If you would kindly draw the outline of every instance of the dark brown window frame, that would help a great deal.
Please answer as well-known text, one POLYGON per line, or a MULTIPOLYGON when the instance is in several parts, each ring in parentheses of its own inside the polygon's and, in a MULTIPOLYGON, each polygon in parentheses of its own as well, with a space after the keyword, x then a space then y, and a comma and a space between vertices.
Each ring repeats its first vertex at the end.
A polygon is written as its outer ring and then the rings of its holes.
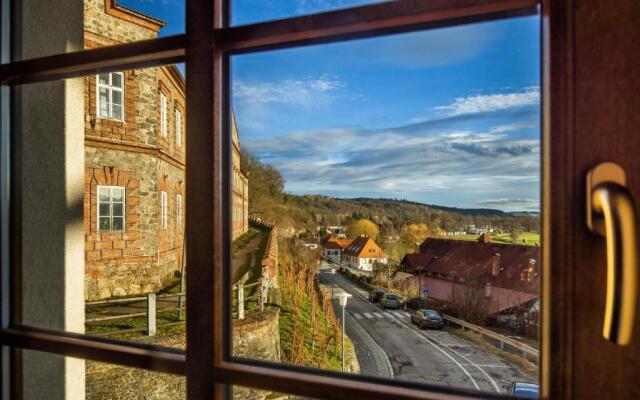
MULTIPOLYGON (((2 308, 10 304, 11 316, 3 319, 0 331, 0 343, 12 349, 14 361, 18 361, 20 349, 29 349, 177 374, 187 375, 188 399, 222 398, 226 385, 239 385, 328 399, 374 398, 379 399, 437 399, 502 398, 499 396, 357 376, 350 376, 298 367, 234 358, 230 354, 230 331, 228 270, 230 251, 230 228, 229 57, 236 54, 340 41, 533 14, 543 5, 543 94, 545 110, 549 109, 549 65, 544 62, 550 50, 550 19, 551 1, 523 0, 402 0, 236 27, 228 27, 228 0, 186 0, 186 34, 170 37, 35 59, 11 62, 4 54, 0 68, 0 83, 2 87, 2 130, 8 129, 8 92, 15 85, 172 63, 185 62, 188 71, 186 131, 191 132, 186 141, 187 169, 198 172, 187 175, 186 217, 187 253, 190 264, 187 284, 194 299, 190 303, 190 314, 201 316, 187 319, 187 352, 152 346, 21 326, 19 311, 20 292, 2 293, 2 308), (212 133, 197 135, 192 132, 212 133)), ((548 307, 550 295, 564 295, 564 287, 551 287, 548 270, 550 245, 543 247, 543 318, 541 375, 543 398, 552 393, 563 393, 563 382, 550 383, 552 363, 570 359, 563 352, 551 353, 551 338, 555 349, 567 351, 558 332, 550 330, 551 311, 548 307)), ((21 168, 13 158, 11 171, 10 237, 20 238, 20 189, 17 177, 21 168)), ((19 281, 21 244, 15 239, 10 244, 10 269, 2 271, 2 288, 19 281)), ((544 151, 543 176, 548 183, 550 154, 544 151)), ((549 114, 543 116, 544 142, 549 144, 549 114)), ((551 213, 543 209, 544 234, 547 239, 551 213)), ((566 19, 561 5, 555 7, 558 26, 566 19)), ((557 29, 553 34, 566 40, 563 29, 557 29)), ((553 187, 544 186, 545 203, 553 187)), ((2 0, 2 8, 9 3, 18 4, 19 0, 2 0)), ((20 154, 15 143, 11 143, 11 154, 20 154)), ((7 367, 3 362, 3 376, 7 367)))

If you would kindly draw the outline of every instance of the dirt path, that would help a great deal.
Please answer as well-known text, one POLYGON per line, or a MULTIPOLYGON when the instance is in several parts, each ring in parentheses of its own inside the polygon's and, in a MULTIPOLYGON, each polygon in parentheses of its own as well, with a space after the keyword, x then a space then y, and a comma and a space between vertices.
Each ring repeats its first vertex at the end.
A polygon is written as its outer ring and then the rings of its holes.
POLYGON ((243 247, 234 253, 232 255, 232 272, 231 276, 235 278, 236 277, 238 272, 242 267, 247 265, 251 266, 255 260, 253 258, 255 251, 258 249, 263 238, 263 233, 261 232, 254 237, 243 247))

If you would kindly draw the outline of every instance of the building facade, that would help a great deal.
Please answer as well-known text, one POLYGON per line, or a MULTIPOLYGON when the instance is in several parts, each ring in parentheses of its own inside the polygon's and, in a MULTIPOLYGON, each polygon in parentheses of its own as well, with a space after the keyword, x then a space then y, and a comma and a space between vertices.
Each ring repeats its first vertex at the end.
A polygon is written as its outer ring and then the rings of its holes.
POLYGON ((365 235, 361 235, 353 240, 342 252, 342 260, 348 267, 358 269, 363 271, 372 272, 375 264, 381 264, 386 265, 388 261, 388 257, 373 239, 365 235))
MULTIPOLYGON (((155 292, 178 281, 184 262, 184 252, 186 137, 185 81, 179 69, 173 65, 85 76, 84 120, 85 124, 85 162, 84 217, 85 243, 85 298, 91 300, 155 292)), ((91 48, 155 38, 165 22, 121 6, 114 0, 85 0, 84 29, 85 48, 91 48)), ((233 229, 234 235, 247 229, 247 216, 248 183, 234 156, 234 194, 233 229), (241 208, 236 209, 236 193, 239 194, 241 208)), ((239 144, 234 123, 233 144, 239 155, 239 144)))
POLYGON ((335 263, 340 263, 342 259, 342 252, 350 245, 352 241, 347 239, 341 239, 330 237, 323 242, 323 256, 327 261, 335 263))
POLYGON ((232 122, 232 199, 232 239, 235 239, 247 231, 249 226, 248 213, 248 197, 249 199, 248 186, 249 183, 247 175, 241 170, 241 158, 239 138, 235 117, 233 115, 232 122))

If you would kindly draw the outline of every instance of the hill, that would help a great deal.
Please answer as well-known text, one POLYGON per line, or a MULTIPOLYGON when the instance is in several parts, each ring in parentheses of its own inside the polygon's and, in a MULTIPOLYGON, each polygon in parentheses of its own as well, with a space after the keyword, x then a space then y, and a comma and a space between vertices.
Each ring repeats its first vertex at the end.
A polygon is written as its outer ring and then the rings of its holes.
POLYGON ((539 231, 539 222, 537 214, 522 213, 514 214, 492 209, 464 209, 424 204, 400 199, 370 198, 338 198, 321 195, 295 195, 284 192, 284 180, 280 173, 272 166, 264 164, 251 154, 243 153, 241 159, 242 169, 250 176, 249 193, 249 211, 251 215, 276 223, 282 233, 291 235, 306 232, 315 232, 318 225, 344 225, 355 219, 369 219, 379 224, 382 235, 394 235, 409 224, 422 223, 435 230, 454 230, 473 223, 478 226, 490 224, 508 232, 515 230, 524 231, 539 231))

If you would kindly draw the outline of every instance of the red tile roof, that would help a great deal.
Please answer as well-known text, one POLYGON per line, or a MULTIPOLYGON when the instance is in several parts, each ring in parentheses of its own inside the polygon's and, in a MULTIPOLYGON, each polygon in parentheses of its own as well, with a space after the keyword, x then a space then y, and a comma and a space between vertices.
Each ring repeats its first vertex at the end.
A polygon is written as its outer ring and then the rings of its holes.
POLYGON ((436 277, 448 277, 458 281, 471 281, 484 284, 489 283, 495 288, 501 288, 534 294, 539 294, 539 270, 540 248, 531 246, 451 240, 434 238, 428 238, 420 246, 420 253, 406 254, 401 263, 401 269, 407 273, 424 272, 436 277))

